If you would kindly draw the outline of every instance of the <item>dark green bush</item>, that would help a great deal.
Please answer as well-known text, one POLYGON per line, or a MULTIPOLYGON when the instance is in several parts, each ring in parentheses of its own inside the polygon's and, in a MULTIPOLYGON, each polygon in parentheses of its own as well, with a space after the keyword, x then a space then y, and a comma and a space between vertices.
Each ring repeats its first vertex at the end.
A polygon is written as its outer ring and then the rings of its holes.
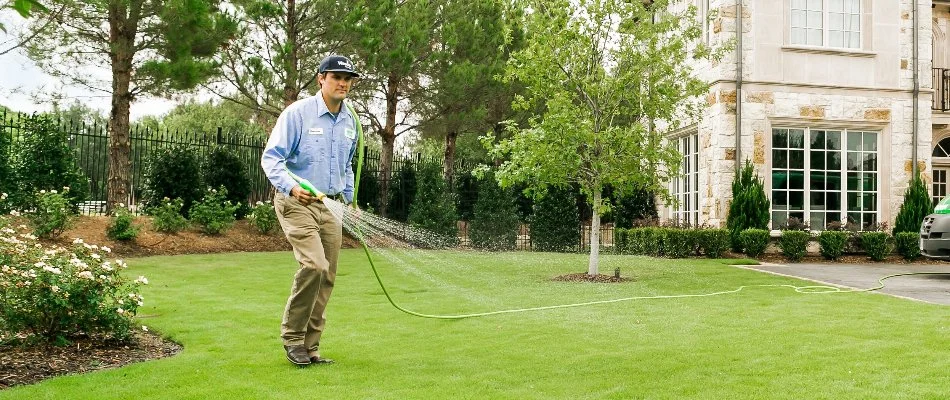
POLYGON ((827 230, 821 232, 818 236, 818 240, 820 247, 820 254, 826 259, 835 260, 843 254, 846 245, 850 236, 849 232, 827 230))
POLYGON ((478 194, 474 209, 473 218, 469 226, 469 236, 474 247, 492 250, 514 250, 520 225, 515 202, 515 197, 511 190, 501 188, 498 184, 493 173, 488 172, 478 182, 478 194))
POLYGON ((251 191, 251 184, 246 165, 242 159, 232 151, 222 146, 216 146, 209 151, 202 162, 202 185, 213 188, 224 187, 227 191, 227 199, 239 206, 234 217, 241 220, 251 210, 248 201, 251 191))
POLYGON ((894 237, 897 252, 906 260, 913 260, 919 257, 921 255, 919 246, 920 236, 919 232, 898 232, 894 237))
POLYGON ((613 218, 616 227, 625 228, 629 228, 633 226, 633 222, 640 220, 656 219, 658 215, 654 194, 644 190, 635 189, 628 193, 618 193, 618 191, 614 191, 615 194, 612 200, 613 207, 613 218))
POLYGON ((13 153, 11 159, 11 167, 17 188, 10 196, 11 203, 22 210, 26 210, 36 206, 36 198, 32 195, 42 190, 60 190, 67 202, 71 212, 77 213, 79 203, 88 199, 89 187, 88 180, 76 163, 75 153, 68 145, 69 135, 63 130, 48 116, 35 115, 24 119, 22 127, 23 136, 12 145, 13 153))
POLYGON ((732 184, 732 200, 729 207, 729 214, 727 218, 727 227, 731 233, 731 243, 734 252, 741 252, 742 244, 739 237, 741 232, 748 228, 767 229, 770 218, 770 202, 765 193, 763 182, 754 171, 752 164, 747 159, 741 171, 736 175, 732 184))
POLYGON ((113 209, 113 214, 112 219, 106 230, 107 237, 114 240, 125 241, 130 241, 135 239, 139 233, 140 227, 134 224, 134 215, 123 205, 119 205, 113 209))
POLYGON ((535 251, 542 251, 572 252, 578 249, 580 238, 580 226, 579 215, 575 201, 574 192, 567 188, 549 187, 547 191, 536 200, 533 205, 533 214, 531 220, 531 239, 535 251))
POLYGON ((24 214, 30 222, 35 236, 46 239, 54 238, 60 235, 67 229, 71 227, 75 219, 75 214, 70 210, 69 201, 67 197, 69 190, 64 189, 63 192, 52 190, 51 191, 41 190, 34 196, 33 205, 31 209, 24 214))
POLYGON ((793 262, 800 261, 806 253, 807 249, 807 245, 811 236, 808 232, 796 230, 787 230, 782 231, 782 235, 779 241, 779 246, 784 256, 789 260, 793 262))
MULTIPOLYGON (((364 165, 360 172, 358 192, 356 193, 358 198, 355 201, 358 207, 369 212, 375 212, 379 209, 380 201, 379 203, 380 193, 379 180, 377 175, 364 165)), ((356 170, 354 163, 354 175, 356 170)))
POLYGON ((388 198, 386 217, 397 221, 408 222, 409 212, 417 191, 417 177, 416 166, 411 163, 406 163, 395 173, 389 184, 388 191, 388 198))
POLYGON ((9 213, 12 209, 11 205, 13 199, 17 198, 17 191, 16 178, 13 171, 11 162, 12 152, 12 136, 4 132, 0 132, 0 196, 6 194, 5 198, 0 201, 0 216, 9 213))
POLYGON ((696 249, 695 231, 691 229, 673 228, 661 228, 664 232, 663 250, 668 258, 684 258, 694 254, 696 249))
POLYGON ((743 252, 750 257, 755 258, 759 257, 764 253, 768 246, 770 238, 770 232, 765 229, 747 228, 740 233, 740 241, 742 245, 743 252))
POLYGON ((631 254, 628 245, 628 241, 629 233, 630 229, 620 228, 615 227, 614 232, 614 249, 615 253, 620 254, 631 254))
POLYGON ((408 219, 409 224, 422 228, 439 235, 439 243, 433 243, 439 247, 452 246, 457 244, 458 229, 454 195, 447 190, 440 165, 433 163, 421 165, 417 177, 417 190, 410 208, 408 219))
POLYGON ((890 252, 888 240, 890 236, 885 232, 881 232, 865 232, 861 234, 861 240, 862 246, 870 259, 874 261, 883 261, 890 252))
POLYGON ((900 210, 896 218, 895 225, 892 232, 895 236, 901 232, 906 232, 919 233, 922 221, 928 215, 932 213, 932 206, 931 199, 926 186, 918 174, 910 183, 904 195, 900 210))
POLYGON ((666 229, 657 227, 649 227, 645 228, 641 228, 642 236, 642 247, 643 251, 641 254, 657 257, 661 257, 667 255, 666 244, 666 229))
POLYGON ((200 176, 200 164, 198 155, 191 147, 183 146, 178 146, 156 150, 150 155, 145 163, 143 197, 147 208, 159 207, 164 198, 182 199, 182 208, 178 211, 187 218, 193 204, 202 198, 204 192, 200 176))
POLYGON ((704 254, 709 258, 721 258, 725 252, 731 245, 731 240, 730 231, 726 229, 705 229, 697 231, 699 246, 704 254))

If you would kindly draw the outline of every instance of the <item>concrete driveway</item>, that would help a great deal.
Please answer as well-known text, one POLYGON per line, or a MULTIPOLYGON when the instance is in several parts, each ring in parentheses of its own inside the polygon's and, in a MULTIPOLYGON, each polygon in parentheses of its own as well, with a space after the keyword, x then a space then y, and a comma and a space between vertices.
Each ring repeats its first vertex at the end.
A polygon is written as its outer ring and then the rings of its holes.
POLYGON ((942 275, 899 276, 884 280, 885 287, 875 292, 936 304, 950 305, 950 263, 929 265, 901 264, 768 264, 745 266, 740 267, 781 275, 794 277, 821 283, 851 288, 864 289, 878 286, 880 278, 893 274, 915 272, 940 272, 942 275))

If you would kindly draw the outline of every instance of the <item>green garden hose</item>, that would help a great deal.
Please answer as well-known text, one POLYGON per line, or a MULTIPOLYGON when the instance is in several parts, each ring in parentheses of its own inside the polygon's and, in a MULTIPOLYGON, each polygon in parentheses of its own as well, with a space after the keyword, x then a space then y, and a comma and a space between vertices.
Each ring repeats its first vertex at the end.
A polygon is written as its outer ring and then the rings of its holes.
MULTIPOLYGON (((821 285, 797 286, 784 284, 766 285, 744 285, 732 290, 721 291, 706 293, 645 296, 635 296, 615 299, 556 305, 513 309, 476 313, 452 315, 440 315, 420 313, 399 306, 390 295, 380 276, 361 232, 358 232, 358 239, 362 246, 375 277, 386 298, 393 307, 409 315, 426 318, 452 320, 506 314, 567 308, 587 306, 637 300, 668 299, 706 297, 737 293, 747 288, 762 287, 783 287, 792 289, 798 293, 820 294, 825 293, 854 293, 875 291, 884 288, 885 280, 895 277, 913 275, 942 275, 947 273, 935 272, 920 272, 891 274, 880 278, 878 286, 865 289, 849 289, 845 290, 838 287, 821 285)), ((364 156, 363 131, 360 121, 352 107, 347 103, 347 107, 356 122, 358 154, 354 183, 353 201, 356 202, 364 156)))

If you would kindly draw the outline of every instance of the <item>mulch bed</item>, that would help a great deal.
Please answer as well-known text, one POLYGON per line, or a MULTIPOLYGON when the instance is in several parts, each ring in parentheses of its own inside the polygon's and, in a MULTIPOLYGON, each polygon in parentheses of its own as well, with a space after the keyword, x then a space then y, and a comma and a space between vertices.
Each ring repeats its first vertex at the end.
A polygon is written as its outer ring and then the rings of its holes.
POLYGON ((589 275, 586 273, 576 273, 574 274, 569 274, 558 276, 552 279, 553 281, 572 282, 606 283, 617 283, 629 281, 633 280, 630 278, 620 277, 618 278, 612 275, 605 275, 601 274, 595 275, 589 275))
POLYGON ((5 345, 0 346, 0 390, 14 386, 30 384, 56 376, 75 373, 81 373, 124 366, 133 363, 167 357, 177 354, 182 348, 179 344, 166 340, 155 334, 142 332, 135 335, 132 343, 122 344, 89 338, 78 339, 66 346, 41 345, 27 346, 5 345))

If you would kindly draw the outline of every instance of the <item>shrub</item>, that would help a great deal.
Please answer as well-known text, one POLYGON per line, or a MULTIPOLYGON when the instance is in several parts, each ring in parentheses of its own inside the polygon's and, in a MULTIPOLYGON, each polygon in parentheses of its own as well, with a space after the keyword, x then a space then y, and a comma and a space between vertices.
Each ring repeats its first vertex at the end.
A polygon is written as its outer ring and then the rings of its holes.
POLYGON ((469 234, 473 246, 491 250, 515 250, 520 223, 515 202, 515 197, 511 190, 501 188, 498 184, 493 173, 489 172, 482 176, 478 183, 478 194, 474 209, 473 218, 469 227, 469 234))
POLYGON ((68 136, 65 130, 60 129, 51 117, 35 115, 24 120, 22 127, 23 137, 14 144, 11 160, 12 171, 17 187, 11 200, 15 207, 25 210, 35 207, 38 199, 32 195, 42 190, 48 190, 52 188, 69 188, 68 192, 63 193, 70 211, 77 212, 79 203, 88 199, 89 181, 76 164, 74 151, 68 147, 68 136))
POLYGON ((616 227, 629 228, 633 226, 633 221, 658 218, 658 214, 654 194, 645 190, 640 189, 636 189, 628 193, 619 193, 613 197, 613 208, 614 222, 616 227))
POLYGON ((200 226, 203 233, 210 235, 215 235, 223 232, 230 228, 235 220, 234 213, 239 206, 231 203, 227 198, 227 189, 220 187, 217 189, 208 189, 204 197, 192 206, 190 212, 191 221, 200 226))
POLYGON ((187 220, 181 213, 183 205, 182 199, 178 198, 171 200, 167 197, 164 197, 160 204, 149 209, 152 218, 152 224, 155 229, 160 232, 171 233, 176 233, 186 228, 188 224, 187 220))
POLYGON ((72 225, 75 215, 69 206, 69 202, 65 194, 69 192, 69 188, 64 188, 62 194, 53 189, 49 191, 41 190, 36 194, 31 202, 34 204, 32 209, 24 214, 30 222, 33 228, 33 234, 41 238, 52 238, 57 237, 72 225))
POLYGON ((699 246, 704 254, 709 258, 721 258, 727 249, 729 249, 731 245, 730 231, 726 229, 705 229, 697 232, 699 244, 699 246))
POLYGON ((818 240, 820 247, 820 254, 826 259, 831 260, 835 260, 842 255, 850 236, 848 232, 829 230, 821 232, 818 236, 818 240))
POLYGON ((434 163, 427 163, 420 167, 417 177, 417 189, 409 212, 408 221, 412 226, 417 226, 439 235, 439 240, 443 243, 437 243, 437 247, 451 246, 457 244, 458 229, 454 195, 447 190, 440 166, 434 163))
POLYGON ((250 223, 262 234, 267 234, 273 230, 278 224, 277 216, 274 208, 270 201, 262 202, 258 201, 249 216, 250 223))
POLYGON ((578 248, 580 237, 580 220, 573 192, 568 188, 550 187, 534 201, 531 222, 531 238, 533 246, 536 251, 548 251, 567 252, 574 251, 578 248))
POLYGON ((0 202, 0 215, 8 213, 12 208, 10 202, 6 200, 11 196, 17 198, 17 191, 16 178, 13 170, 11 166, 12 146, 12 137, 4 132, 0 132, 0 194, 5 194, 0 202))
POLYGON ((923 219, 928 215, 932 213, 932 206, 931 199, 926 186, 918 174, 914 178, 910 183, 904 195, 903 201, 896 219, 894 228, 892 232, 895 236, 901 232, 906 232, 919 233, 923 219))
POLYGON ((398 221, 407 222, 410 209, 417 191, 417 175, 415 167, 412 163, 406 163, 395 173, 389 184, 387 210, 385 217, 398 221))
MULTIPOLYGON (((360 209, 372 212, 379 209, 379 204, 380 190, 378 176, 364 164, 360 172, 358 191, 356 193, 357 197, 354 202, 360 209)), ((354 157, 354 163, 353 170, 355 175, 356 168, 355 164, 357 157, 354 157)))
POLYGON ((899 232, 894 237, 897 251, 905 260, 913 260, 919 257, 921 255, 919 245, 920 236, 919 232, 899 232))
POLYGON ((78 238, 69 248, 44 246, 28 235, 18 235, 7 227, 0 234, 0 262, 2 270, 0 274, 0 320, 5 320, 0 336, 28 335, 48 342, 67 343, 70 338, 80 335, 92 335, 127 341, 131 337, 135 314, 143 302, 143 297, 137 293, 140 286, 148 282, 143 276, 132 282, 119 272, 127 266, 121 260, 105 261, 109 248, 85 244, 78 238))
POLYGON ((164 198, 182 199, 182 207, 178 212, 187 217, 194 203, 202 197, 202 187, 200 177, 199 158, 195 151, 189 147, 183 146, 174 147, 161 149, 152 153, 146 161, 144 175, 144 190, 143 195, 146 206, 150 208, 159 206, 164 198))
POLYGON ((747 228, 740 233, 740 241, 742 245, 743 252, 754 259, 760 256, 764 253, 768 246, 770 238, 770 232, 765 229, 747 228))
POLYGON ((741 232, 749 228, 768 229, 770 202, 764 191, 764 185, 762 181, 754 171, 752 164, 747 159, 741 171, 736 175, 732 184, 732 200, 729 207, 729 213, 727 219, 727 227, 731 233, 731 242, 733 250, 737 252, 741 251, 742 244, 739 237, 741 232))
POLYGON ((784 230, 779 242, 779 246, 784 256, 789 260, 793 262, 800 261, 806 253, 808 242, 811 236, 808 232, 797 230, 784 230))
POLYGON ((861 240, 862 246, 870 259, 874 261, 883 261, 890 252, 888 240, 889 238, 886 232, 875 231, 877 232, 865 232, 861 234, 861 240))
POLYGON ((664 234, 663 249, 667 257, 674 258, 685 258, 695 253, 696 243, 694 231, 690 229, 672 228, 663 228, 664 234))
POLYGON ((642 254, 657 257, 661 257, 667 254, 666 247, 667 232, 665 228, 653 227, 649 227, 645 228, 642 228, 642 254))
POLYGON ((236 218, 241 219, 249 212, 248 198, 251 192, 251 184, 248 174, 246 165, 238 155, 222 146, 215 146, 206 155, 202 163, 202 184, 210 188, 224 187, 227 191, 227 199, 239 207, 236 212, 236 218))
POLYGON ((106 232, 108 238, 121 241, 130 241, 135 239, 139 232, 140 227, 134 224, 134 217, 130 211, 122 204, 120 204, 112 210, 114 214, 111 222, 107 228, 106 232))

